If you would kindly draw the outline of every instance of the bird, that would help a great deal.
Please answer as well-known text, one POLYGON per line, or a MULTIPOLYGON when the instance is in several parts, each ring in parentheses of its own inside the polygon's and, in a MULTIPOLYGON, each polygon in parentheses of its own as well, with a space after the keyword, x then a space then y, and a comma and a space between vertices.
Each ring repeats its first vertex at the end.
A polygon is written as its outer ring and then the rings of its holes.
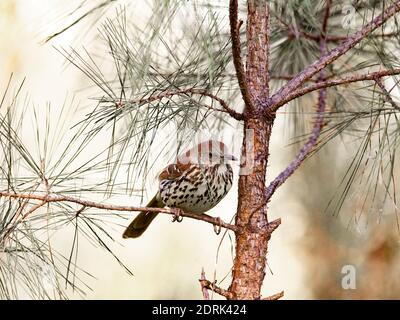
MULTIPOLYGON (((203 213, 209 210, 218 204, 226 195, 232 187, 233 175, 233 171, 230 162, 238 160, 228 152, 228 149, 223 142, 216 140, 208 140, 198 144, 194 147, 179 155, 176 159, 175 163, 170 164, 164 168, 158 176, 159 184, 158 191, 148 204, 147 207, 161 208, 167 207, 175 210, 178 215, 180 211, 184 211, 198 213, 203 213)), ((154 219, 158 214, 158 212, 141 212, 129 225, 123 233, 123 238, 136 238, 142 235, 154 219)))

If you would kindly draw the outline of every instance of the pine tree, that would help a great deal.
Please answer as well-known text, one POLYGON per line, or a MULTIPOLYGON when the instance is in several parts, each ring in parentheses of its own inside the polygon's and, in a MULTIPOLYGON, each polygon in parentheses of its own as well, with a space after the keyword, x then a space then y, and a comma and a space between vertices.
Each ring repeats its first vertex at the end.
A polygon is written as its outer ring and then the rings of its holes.
MULTIPOLYGON (((231 283, 225 290, 203 275, 200 281, 205 299, 210 290, 229 299, 279 299, 284 292, 268 297, 261 296, 267 262, 268 242, 282 221, 267 209, 276 191, 300 168, 302 163, 336 137, 348 138, 350 134, 360 142, 343 182, 343 190, 328 206, 335 214, 341 210, 357 179, 366 179, 365 202, 375 203, 379 179, 383 181, 383 203, 393 203, 397 213, 395 181, 399 106, 394 95, 400 70, 396 58, 400 1, 306 1, 229 0, 229 3, 173 1, 154 1, 151 14, 143 27, 130 20, 129 8, 119 8, 113 18, 103 19, 99 32, 101 45, 100 55, 83 50, 58 48, 59 52, 93 82, 96 100, 85 117, 71 128, 60 119, 59 123, 50 123, 48 114, 37 114, 37 127, 32 132, 37 142, 37 155, 20 137, 24 124, 21 89, 11 95, 12 76, 0 105, 0 164, 0 295, 5 298, 18 297, 20 286, 34 298, 52 298, 44 283, 52 278, 59 298, 67 297, 62 281, 76 290, 84 290, 76 257, 79 237, 84 236, 96 245, 110 252, 127 271, 131 272, 106 244, 114 238, 109 231, 112 224, 122 224, 115 213, 149 211, 147 207, 118 205, 105 199, 121 194, 139 195, 149 184, 148 179, 158 158, 176 143, 178 151, 191 145, 197 134, 205 131, 221 136, 231 129, 234 133, 227 146, 241 145, 241 156, 238 189, 238 206, 232 223, 208 215, 183 212, 181 216, 212 224, 218 232, 222 227, 234 234, 235 244, 231 283), (274 178, 268 171, 271 136, 284 134, 274 130, 275 120, 285 114, 292 127, 300 149, 291 162, 274 178), (74 228, 73 244, 70 252, 54 252, 50 244, 51 233, 66 228, 74 228), (87 150, 105 136, 110 140, 106 147, 94 155, 87 150), (105 72, 99 62, 102 58, 114 65, 113 72, 105 72), (360 164, 368 159, 373 150, 376 154, 367 171, 360 164), (63 130, 65 134, 51 141, 50 130, 63 130), (90 176, 103 173, 104 181, 91 181, 90 176), (64 150, 53 153, 62 139, 64 150), (96 192, 104 198, 93 197, 96 192)), ((104 1, 49 37, 48 42, 72 27, 76 27, 91 14, 114 6, 119 1, 104 1)), ((171 208, 159 208, 158 213, 175 215, 171 208)), ((65 104, 62 114, 71 113, 71 105, 65 104)))

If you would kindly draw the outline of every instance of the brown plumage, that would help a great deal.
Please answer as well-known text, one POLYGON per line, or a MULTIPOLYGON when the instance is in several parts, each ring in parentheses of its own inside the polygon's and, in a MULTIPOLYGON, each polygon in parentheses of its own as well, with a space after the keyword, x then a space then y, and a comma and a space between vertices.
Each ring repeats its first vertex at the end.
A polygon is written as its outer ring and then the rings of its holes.
MULTIPOLYGON (((162 208, 166 206, 172 208, 177 208, 191 212, 203 213, 210 209, 220 202, 230 189, 232 185, 233 172, 231 166, 228 162, 232 160, 237 160, 233 156, 227 153, 227 149, 224 143, 214 140, 210 140, 201 143, 178 156, 176 163, 168 165, 159 175, 159 191, 146 206, 162 208)), ((158 213, 150 212, 142 212, 132 221, 123 234, 123 238, 135 238, 140 236, 148 227, 158 213)))

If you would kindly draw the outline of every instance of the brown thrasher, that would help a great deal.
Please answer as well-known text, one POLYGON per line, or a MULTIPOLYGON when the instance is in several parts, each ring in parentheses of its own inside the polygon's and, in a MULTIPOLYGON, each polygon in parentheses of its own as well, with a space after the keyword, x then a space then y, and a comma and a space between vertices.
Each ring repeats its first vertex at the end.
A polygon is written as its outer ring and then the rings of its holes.
MULTIPOLYGON (((232 185, 233 173, 231 165, 228 162, 237 158, 227 153, 227 148, 224 143, 214 140, 210 140, 201 143, 177 157, 176 163, 168 165, 159 175, 159 189, 157 193, 148 204, 147 207, 155 207, 162 208, 166 206, 177 210, 178 215, 180 210, 198 213, 203 213, 217 205, 228 192, 232 185)), ((147 228, 158 213, 156 212, 142 212, 133 220, 123 233, 123 238, 135 238, 140 236, 147 228)))

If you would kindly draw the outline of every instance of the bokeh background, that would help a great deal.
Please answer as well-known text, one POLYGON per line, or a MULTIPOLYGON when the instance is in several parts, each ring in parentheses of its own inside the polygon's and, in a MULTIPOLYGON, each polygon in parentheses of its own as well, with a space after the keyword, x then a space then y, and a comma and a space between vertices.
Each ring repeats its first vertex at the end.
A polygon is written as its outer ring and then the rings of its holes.
MULTIPOLYGON (((333 216, 325 210, 328 202, 335 193, 352 155, 338 140, 327 146, 324 151, 316 154, 276 193, 270 206, 270 219, 281 218, 283 223, 274 234, 269 246, 267 273, 262 293, 266 296, 285 290, 285 299, 400 298, 400 281, 399 256, 400 236, 392 216, 397 212, 382 212, 377 219, 354 222, 354 213, 359 211, 361 205, 356 196, 342 210, 339 216, 333 216), (355 266, 356 273, 356 289, 346 291, 342 286, 342 268, 347 265, 355 266)), ((228 286, 230 269, 232 262, 231 248, 232 242, 225 236, 219 249, 222 235, 215 235, 210 225, 186 219, 181 224, 171 223, 169 216, 161 216, 144 236, 135 240, 122 241, 120 235, 129 220, 121 221, 121 227, 110 231, 120 242, 112 244, 112 250, 134 272, 133 276, 128 275, 112 256, 81 241, 78 264, 96 277, 86 277, 86 282, 91 289, 87 289, 85 299, 201 299, 201 293, 198 281, 203 267, 208 278, 220 280, 228 275, 222 286, 228 286)), ((73 97, 79 107, 70 122, 78 122, 91 106, 91 84, 80 71, 66 63, 65 59, 55 48, 96 48, 96 23, 108 15, 113 16, 113 9, 90 17, 81 23, 47 43, 43 42, 47 36, 68 24, 69 13, 81 4, 81 0, 65 1, 60 0, 44 1, 26 0, 0 0, 0 93, 4 90, 11 72, 18 81, 26 77, 25 90, 29 96, 26 117, 32 117, 30 105, 42 110, 50 101, 56 118, 57 111, 66 99, 73 97)), ((292 145, 284 115, 279 115, 274 129, 269 170, 270 178, 274 177, 294 155, 299 145, 292 145)), ((224 221, 230 221, 236 209, 237 193, 236 182, 230 193, 210 214, 219 215, 224 221)), ((134 1, 134 18, 139 23, 145 19, 151 9, 151 3, 144 1, 134 1)), ((73 233, 68 229, 53 238, 60 248, 70 249, 73 233)), ((108 199, 110 203, 140 205, 141 201, 137 196, 123 195, 117 198, 108 199)), ((24 128, 24 141, 29 142, 31 138, 30 128, 24 128)), ((83 297, 70 290, 70 297, 78 299, 83 297)), ((150 197, 155 188, 146 192, 145 197, 150 197)), ((98 146, 92 146, 94 154, 98 146)), ((93 195, 93 199, 98 199, 99 195, 93 195)), ((101 58, 102 52, 95 52, 101 58)))

